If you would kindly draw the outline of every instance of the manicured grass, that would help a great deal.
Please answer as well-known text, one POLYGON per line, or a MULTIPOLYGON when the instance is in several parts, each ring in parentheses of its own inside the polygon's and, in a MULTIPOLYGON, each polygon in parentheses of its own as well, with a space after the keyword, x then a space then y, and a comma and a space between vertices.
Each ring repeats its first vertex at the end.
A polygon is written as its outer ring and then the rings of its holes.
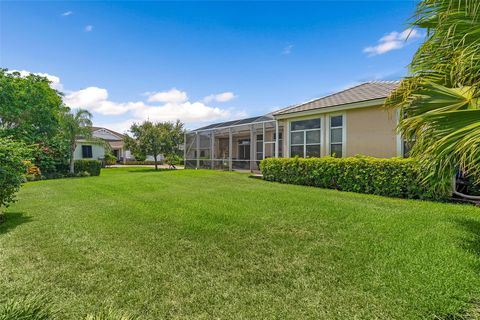
POLYGON ((246 174, 187 170, 153 172, 148 169, 104 169, 100 177, 54 180, 29 183, 20 191, 18 203, 7 209, 7 222, 0 226, 0 292, 3 297, 21 297, 27 294, 48 293, 61 319, 79 319, 87 313, 109 307, 148 319, 175 318, 223 318, 408 319, 443 318, 472 313, 480 296, 480 209, 470 206, 395 199, 272 183, 250 178, 246 174))

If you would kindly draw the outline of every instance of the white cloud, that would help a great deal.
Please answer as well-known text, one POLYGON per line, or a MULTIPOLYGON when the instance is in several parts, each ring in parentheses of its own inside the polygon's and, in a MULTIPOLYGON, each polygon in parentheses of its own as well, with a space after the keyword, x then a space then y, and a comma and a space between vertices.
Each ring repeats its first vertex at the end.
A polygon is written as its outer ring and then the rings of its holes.
POLYGON ((236 97, 234 93, 232 92, 225 92, 217 94, 212 94, 204 98, 203 101, 207 103, 214 101, 219 102, 226 102, 231 100, 235 98, 236 97))
POLYGON ((120 115, 136 108, 143 108, 143 102, 134 102, 118 103, 108 100, 108 92, 106 89, 95 87, 89 87, 84 89, 72 92, 66 95, 64 98, 64 103, 73 108, 82 108, 104 115, 120 115))
POLYGON ((176 88, 173 88, 168 91, 162 92, 149 92, 145 93, 148 97, 148 102, 156 102, 175 103, 179 103, 187 101, 188 99, 186 92, 177 90, 176 88))
MULTIPOLYGON (((149 93, 147 100, 149 102, 160 102, 160 104, 149 104, 143 101, 115 102, 108 99, 108 92, 105 88, 91 87, 76 91, 71 92, 64 97, 64 103, 73 108, 83 108, 98 114, 110 116, 127 115, 132 118, 127 123, 140 122, 147 119, 154 121, 174 121, 178 119, 186 123, 198 123, 208 121, 224 120, 236 117, 242 117, 246 114, 242 112, 236 113, 228 109, 224 109, 208 106, 206 103, 198 101, 194 102, 188 101, 187 93, 174 89, 164 92, 149 93)), ((117 124, 124 129, 130 127, 122 123, 117 124)))
POLYGON ((88 25, 86 26, 85 26, 84 30, 85 32, 89 32, 93 31, 93 27, 94 28, 92 25, 88 25))
POLYGON ((29 75, 30 74, 32 74, 40 76, 47 78, 51 82, 50 86, 54 89, 61 91, 63 90, 63 85, 60 81, 60 78, 56 76, 48 74, 49 73, 37 73, 24 70, 10 70, 9 73, 17 72, 22 76, 20 77, 25 77, 29 75))
POLYGON ((65 11, 67 12, 63 12, 62 15, 63 16, 69 16, 73 14, 73 12, 71 11, 65 11))
POLYGON ((413 40, 422 36, 416 29, 409 28, 402 32, 397 32, 395 31, 388 34, 379 39, 377 46, 370 46, 363 49, 363 52, 368 54, 369 56, 380 55, 389 52, 389 51, 402 48, 413 40))
POLYGON ((285 55, 289 55, 291 52, 294 46, 293 44, 291 44, 287 45, 284 49, 283 47, 282 54, 285 55))
MULTIPOLYGON (((230 109, 227 109, 209 106, 207 102, 203 101, 189 101, 187 93, 174 88, 167 91, 162 91, 147 93, 147 101, 138 101, 116 102, 109 99, 108 89, 92 86, 76 91, 66 91, 67 94, 63 97, 64 103, 73 109, 78 108, 82 108, 91 111, 94 115, 103 116, 103 119, 110 117, 120 117, 121 121, 113 121, 101 125, 120 132, 126 131, 133 122, 141 122, 148 119, 154 121, 174 121, 178 119, 190 126, 210 122, 239 118, 247 116, 245 112, 236 112, 230 109)), ((46 77, 53 82, 51 86, 60 90, 63 89, 60 78, 46 73, 34 73, 46 77)), ((235 96, 230 92, 225 92, 214 96, 218 101, 227 101, 235 96)), ((23 70, 18 72, 23 76, 27 76, 31 72, 23 70)))

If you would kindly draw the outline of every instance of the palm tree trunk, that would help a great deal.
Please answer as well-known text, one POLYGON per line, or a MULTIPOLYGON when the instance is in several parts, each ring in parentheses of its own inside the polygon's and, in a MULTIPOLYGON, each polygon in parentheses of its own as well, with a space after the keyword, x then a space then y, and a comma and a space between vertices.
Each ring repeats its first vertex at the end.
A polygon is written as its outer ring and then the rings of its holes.
POLYGON ((74 150, 75 152, 76 144, 75 146, 74 144, 70 150, 70 170, 69 170, 71 174, 74 174, 74 150))

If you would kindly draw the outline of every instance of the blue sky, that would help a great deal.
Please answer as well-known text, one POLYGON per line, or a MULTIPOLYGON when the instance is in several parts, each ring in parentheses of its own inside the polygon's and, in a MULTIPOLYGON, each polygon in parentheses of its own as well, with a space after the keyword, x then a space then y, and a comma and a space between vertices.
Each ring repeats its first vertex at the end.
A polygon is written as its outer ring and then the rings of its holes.
POLYGON ((406 23, 414 11, 416 1, 370 1, 274 2, 103 2, 97 1, 43 2, 0 2, 0 67, 48 74, 66 94, 65 102, 74 107, 86 108, 94 112, 94 123, 124 131, 132 121, 182 119, 190 128, 207 123, 240 117, 264 114, 272 110, 321 96, 363 81, 398 79, 406 73, 406 68, 422 38, 422 31, 414 33, 406 41, 406 23))

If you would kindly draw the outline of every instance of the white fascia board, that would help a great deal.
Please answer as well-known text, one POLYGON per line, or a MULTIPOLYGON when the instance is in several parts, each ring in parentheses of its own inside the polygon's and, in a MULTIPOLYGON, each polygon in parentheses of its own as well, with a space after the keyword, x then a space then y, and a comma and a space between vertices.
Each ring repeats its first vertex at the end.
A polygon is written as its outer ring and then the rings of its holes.
POLYGON ((303 116, 315 115, 320 114, 335 112, 351 109, 371 107, 376 106, 383 105, 386 99, 383 98, 371 100, 340 105, 315 109, 308 110, 283 114, 274 115, 274 118, 278 120, 282 119, 295 118, 303 116))

